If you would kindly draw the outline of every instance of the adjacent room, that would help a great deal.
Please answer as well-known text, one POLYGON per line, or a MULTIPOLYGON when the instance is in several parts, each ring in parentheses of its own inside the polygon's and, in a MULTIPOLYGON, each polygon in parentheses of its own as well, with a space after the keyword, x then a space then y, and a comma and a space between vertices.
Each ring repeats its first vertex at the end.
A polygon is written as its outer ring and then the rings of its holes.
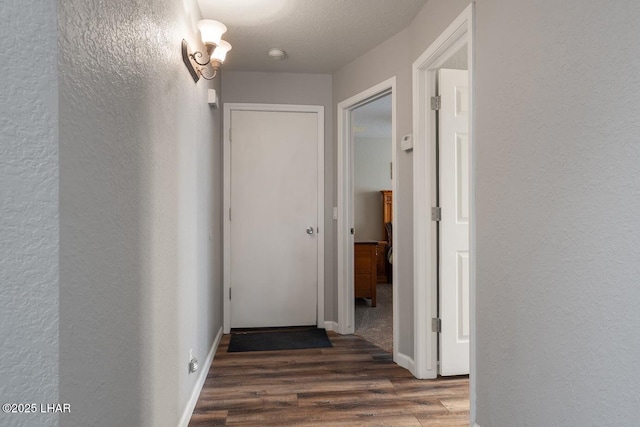
POLYGON ((351 129, 353 137, 353 200, 355 233, 354 238, 355 286, 355 334, 392 354, 393 347, 392 236, 393 224, 392 211, 392 98, 390 93, 353 109, 351 119, 351 129))

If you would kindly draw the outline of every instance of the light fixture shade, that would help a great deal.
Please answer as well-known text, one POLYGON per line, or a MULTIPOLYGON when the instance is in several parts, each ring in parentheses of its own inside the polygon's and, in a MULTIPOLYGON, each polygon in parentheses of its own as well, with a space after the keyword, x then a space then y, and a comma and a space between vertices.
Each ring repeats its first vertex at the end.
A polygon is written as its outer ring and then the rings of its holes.
POLYGON ((268 54, 269 58, 276 60, 282 60, 286 58, 286 52, 283 50, 279 48, 271 48, 268 50, 268 54))
POLYGON ((219 61, 220 63, 224 63, 226 56, 227 52, 231 50, 232 46, 227 42, 223 40, 221 40, 219 44, 215 49, 211 57, 212 61, 219 61))
POLYGON ((212 44, 219 45, 221 41, 221 35, 227 31, 227 27, 220 22, 213 20, 208 19, 204 19, 199 21, 197 25, 201 33, 203 43, 208 44, 212 44))

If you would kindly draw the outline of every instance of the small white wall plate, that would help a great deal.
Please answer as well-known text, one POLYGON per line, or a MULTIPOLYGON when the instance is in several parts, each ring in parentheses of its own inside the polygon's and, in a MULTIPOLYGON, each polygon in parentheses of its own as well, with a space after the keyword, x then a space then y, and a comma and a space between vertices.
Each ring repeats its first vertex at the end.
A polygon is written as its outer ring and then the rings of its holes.
POLYGON ((408 135, 403 136, 401 140, 401 149, 404 151, 408 151, 413 149, 413 143, 412 134, 408 134, 408 135))

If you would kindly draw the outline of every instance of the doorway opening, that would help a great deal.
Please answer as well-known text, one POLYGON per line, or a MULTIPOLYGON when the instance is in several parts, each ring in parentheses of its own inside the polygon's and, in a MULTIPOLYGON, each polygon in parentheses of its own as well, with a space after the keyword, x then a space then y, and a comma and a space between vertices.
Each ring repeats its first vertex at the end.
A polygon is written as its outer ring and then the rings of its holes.
POLYGON ((414 130, 414 228, 415 373, 418 378, 432 378, 457 372, 458 368, 448 371, 448 363, 459 357, 466 366, 470 375, 471 420, 475 419, 475 231, 474 110, 473 106, 474 82, 474 7, 472 2, 413 64, 414 94, 413 98, 414 130), (457 122, 463 115, 466 120, 457 122))
MULTIPOLYGON (((388 250, 397 247, 397 233, 393 233, 393 219, 396 215, 396 204, 388 203, 391 208, 385 225, 383 211, 385 191, 389 196, 396 191, 397 171, 391 166, 396 164, 396 140, 395 109, 396 103, 395 76, 338 104, 338 193, 337 210, 338 234, 338 332, 342 334, 353 334, 356 330, 356 296, 366 298, 366 307, 373 305, 377 295, 378 270, 380 270, 380 281, 385 281, 391 298, 391 323, 393 359, 397 362, 397 321, 393 313, 397 313, 397 281, 388 262, 388 250), (389 128, 386 136, 388 150, 385 158, 384 150, 380 150, 377 169, 382 169, 380 180, 367 188, 356 183, 358 161, 367 162, 365 156, 372 155, 371 142, 362 137, 366 130, 361 117, 372 110, 386 110, 386 116, 390 115, 390 122, 380 126, 389 128), (358 272, 354 271, 358 261, 358 272), (382 176, 387 178, 383 183, 382 176), (356 214, 359 218, 356 224, 356 214)), ((362 175, 379 172, 365 169, 362 175)), ((381 146, 383 141, 377 141, 381 146)))
POLYGON ((392 95, 388 93, 352 110, 351 133, 353 148, 353 172, 354 250, 355 334, 388 352, 393 353, 393 321, 392 272, 393 250, 391 243, 392 233, 392 205, 393 201, 392 180, 392 95))

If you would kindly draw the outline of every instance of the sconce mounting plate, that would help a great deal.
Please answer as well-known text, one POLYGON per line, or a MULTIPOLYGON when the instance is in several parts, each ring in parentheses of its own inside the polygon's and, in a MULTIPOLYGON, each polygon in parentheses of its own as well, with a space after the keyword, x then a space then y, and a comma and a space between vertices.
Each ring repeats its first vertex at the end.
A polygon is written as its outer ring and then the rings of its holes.
POLYGON ((194 82, 198 82, 200 77, 192 61, 192 53, 188 44, 184 38, 182 41, 182 57, 185 64, 190 73, 194 80, 194 82))

